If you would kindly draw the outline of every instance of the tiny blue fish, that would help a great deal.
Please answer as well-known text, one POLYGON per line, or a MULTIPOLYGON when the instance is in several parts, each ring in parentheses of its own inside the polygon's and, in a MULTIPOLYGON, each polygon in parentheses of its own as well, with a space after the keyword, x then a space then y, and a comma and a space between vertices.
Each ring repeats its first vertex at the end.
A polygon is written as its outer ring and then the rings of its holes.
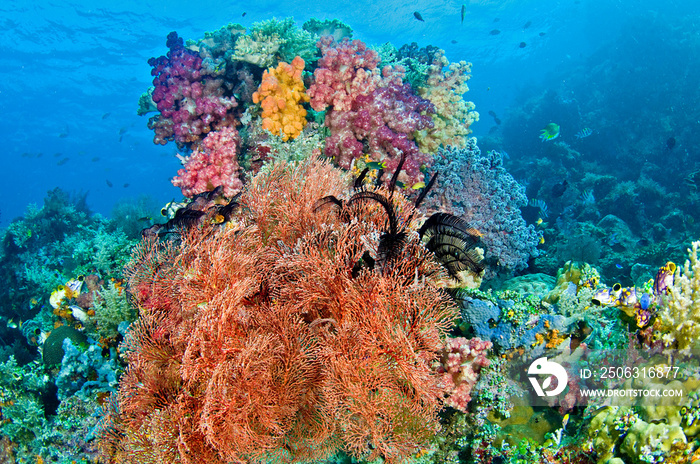
POLYGON ((593 134, 593 130, 588 127, 586 127, 578 131, 575 135, 575 137, 579 139, 585 138, 593 134))
POLYGON ((618 269, 622 269, 624 267, 619 263, 614 266, 618 269))

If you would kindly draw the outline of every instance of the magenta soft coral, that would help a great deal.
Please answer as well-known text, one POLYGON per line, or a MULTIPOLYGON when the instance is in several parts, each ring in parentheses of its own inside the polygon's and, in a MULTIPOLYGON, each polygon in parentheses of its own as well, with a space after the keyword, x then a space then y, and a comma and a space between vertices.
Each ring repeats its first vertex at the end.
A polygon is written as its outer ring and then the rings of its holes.
POLYGON ((326 142, 326 154, 335 158, 340 167, 349 168, 353 159, 362 155, 364 150, 374 161, 384 161, 390 171, 397 167, 401 152, 407 154, 404 169, 406 177, 400 180, 409 185, 424 179, 421 168, 432 164, 432 155, 421 153, 413 139, 416 131, 432 127, 433 123, 430 114, 435 111, 431 103, 414 94, 408 84, 403 84, 394 76, 389 83, 384 82, 385 86, 379 87, 368 95, 358 95, 349 111, 332 110, 327 116, 326 124, 331 130, 331 135, 326 142))
POLYGON ((209 131, 235 124, 236 119, 231 110, 238 106, 235 97, 229 95, 222 79, 207 75, 202 66, 202 60, 196 52, 184 48, 183 40, 174 31, 167 36, 167 45, 170 50, 166 56, 149 59, 148 63, 153 67, 152 72, 154 89, 152 97, 160 114, 149 119, 149 127, 155 131, 154 142, 162 145, 173 139, 181 147, 201 140, 209 131))
POLYGON ((402 82, 403 68, 386 67, 380 71, 377 67, 379 60, 377 53, 367 49, 363 42, 344 40, 337 44, 329 37, 323 37, 317 45, 324 55, 318 63, 319 67, 314 73, 314 81, 308 91, 312 108, 317 111, 327 110, 325 123, 332 133, 326 140, 325 154, 335 159, 339 166, 349 170, 354 160, 366 153, 372 161, 383 161, 389 171, 397 167, 401 152, 406 154, 405 172, 399 180, 410 186, 423 179, 422 169, 433 163, 430 154, 421 153, 414 141, 416 131, 432 128, 433 122, 430 115, 435 112, 434 106, 427 100, 415 95, 409 85, 402 82))
POLYGON ((241 170, 237 160, 241 139, 236 129, 232 127, 227 127, 217 131, 212 131, 205 138, 200 147, 196 149, 186 158, 182 158, 184 169, 180 169, 177 176, 171 180, 174 185, 181 188, 183 195, 191 197, 197 194, 212 190, 219 186, 224 186, 224 195, 230 198, 240 191, 243 185, 240 178, 241 170))

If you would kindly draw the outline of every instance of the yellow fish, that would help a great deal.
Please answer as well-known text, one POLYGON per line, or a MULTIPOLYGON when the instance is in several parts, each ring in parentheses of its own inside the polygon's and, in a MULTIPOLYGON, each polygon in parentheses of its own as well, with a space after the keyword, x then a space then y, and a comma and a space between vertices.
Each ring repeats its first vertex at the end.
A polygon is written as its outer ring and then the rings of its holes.
POLYGON ((541 245, 545 243, 545 240, 543 236, 541 236, 539 240, 539 244, 541 245))
POLYGON ((425 188, 426 185, 425 182, 421 181, 413 185, 412 188, 413 190, 417 190, 423 188, 425 188))

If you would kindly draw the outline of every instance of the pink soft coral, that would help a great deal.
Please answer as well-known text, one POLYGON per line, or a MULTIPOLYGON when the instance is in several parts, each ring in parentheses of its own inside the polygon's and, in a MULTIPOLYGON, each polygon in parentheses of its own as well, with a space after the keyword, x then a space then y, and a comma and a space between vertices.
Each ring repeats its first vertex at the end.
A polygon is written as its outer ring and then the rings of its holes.
POLYGON ((483 341, 478 338, 466 339, 462 337, 447 340, 442 353, 441 364, 437 371, 443 374, 443 386, 448 397, 445 401, 445 404, 466 413, 467 406, 471 399, 471 392, 479 377, 479 373, 483 367, 487 367, 490 363, 485 354, 492 346, 491 341, 483 341))
POLYGON ((336 44, 331 36, 323 36, 317 44, 324 56, 318 61, 318 67, 314 72, 314 83, 308 90, 311 106, 316 111, 322 111, 330 105, 336 110, 345 111, 350 109, 353 101, 360 95, 367 95, 377 87, 380 77, 377 68, 379 57, 375 51, 368 49, 364 43, 358 40, 351 41, 347 38, 336 44))
POLYGON ((171 180, 174 185, 181 188, 183 195, 190 197, 200 193, 212 190, 219 186, 224 186, 224 196, 232 197, 241 190, 243 185, 240 176, 240 169, 237 158, 241 140, 237 130, 231 127, 227 127, 217 131, 212 131, 205 138, 200 147, 196 149, 186 158, 181 158, 185 169, 180 169, 177 176, 171 180))

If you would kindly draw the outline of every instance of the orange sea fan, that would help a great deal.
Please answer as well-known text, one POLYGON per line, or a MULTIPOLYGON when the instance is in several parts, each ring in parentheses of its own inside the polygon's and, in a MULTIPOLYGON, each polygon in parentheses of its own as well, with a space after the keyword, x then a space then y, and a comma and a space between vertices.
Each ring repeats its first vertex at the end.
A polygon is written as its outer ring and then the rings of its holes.
POLYGON ((311 159, 297 165, 277 165, 253 178, 239 199, 240 207, 228 223, 217 224, 204 220, 181 232, 176 243, 143 242, 128 271, 129 289, 142 314, 124 346, 129 365, 106 425, 101 447, 104 460, 117 463, 303 461, 325 459, 341 448, 356 458, 401 461, 427 442, 439 427, 437 415, 442 403, 442 386, 433 366, 457 309, 446 293, 434 283, 445 277, 445 271, 420 242, 410 202, 396 192, 388 201, 406 234, 390 263, 380 270, 358 265, 377 245, 388 224, 385 207, 375 202, 359 202, 343 213, 336 208, 315 208, 320 198, 346 195, 347 177, 324 161, 311 159))

